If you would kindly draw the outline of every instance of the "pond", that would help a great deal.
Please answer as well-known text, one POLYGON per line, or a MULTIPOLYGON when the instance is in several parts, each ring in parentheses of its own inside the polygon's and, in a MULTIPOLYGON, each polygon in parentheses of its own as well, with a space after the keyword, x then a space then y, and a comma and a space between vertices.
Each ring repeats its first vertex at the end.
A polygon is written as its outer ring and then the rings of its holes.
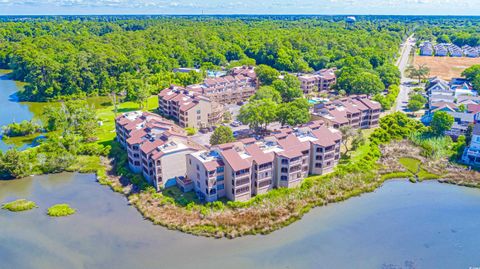
MULTIPOLYGON (((24 120, 29 120, 34 119, 39 121, 44 109, 48 105, 57 105, 60 103, 34 102, 19 102, 19 98, 17 96, 17 92, 22 90, 22 83, 11 79, 9 75, 9 70, 0 70, 0 136, 1 134, 1 127, 14 122, 20 122, 24 120)), ((42 138, 43 137, 36 134, 30 136, 5 139, 0 139, 0 151, 5 151, 10 148, 15 147, 21 150, 25 149, 37 144, 37 139, 42 138)), ((101 108, 110 105, 110 101, 108 97, 88 97, 87 102, 97 108, 101 108)))
POLYGON ((435 182, 412 184, 406 181, 389 181, 376 191, 344 202, 314 209, 301 220, 285 228, 266 236, 249 236, 233 240, 196 237, 156 226, 147 221, 119 194, 113 193, 109 188, 98 185, 93 175, 70 174, 58 174, 11 181, 0 181, 0 204, 18 198, 27 198, 36 202, 39 208, 26 212, 16 213, 0 210, 0 268, 156 268, 366 268, 466 268, 480 266, 478 247, 480 240, 480 190, 440 184, 435 182), (57 203, 68 203, 77 210, 77 214, 64 218, 52 218, 45 215, 47 207, 57 203))

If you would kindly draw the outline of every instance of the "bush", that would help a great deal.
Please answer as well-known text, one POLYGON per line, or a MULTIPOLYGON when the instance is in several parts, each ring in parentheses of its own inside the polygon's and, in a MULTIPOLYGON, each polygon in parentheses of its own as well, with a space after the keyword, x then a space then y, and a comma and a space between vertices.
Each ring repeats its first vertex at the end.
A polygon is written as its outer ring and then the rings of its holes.
POLYGON ((187 127, 186 129, 185 127, 185 130, 188 136, 192 136, 196 134, 197 133, 197 129, 191 127, 187 127))
POLYGON ((33 134, 42 131, 41 126, 37 123, 30 121, 25 120, 20 123, 12 123, 3 127, 3 130, 6 136, 12 137, 23 136, 33 134))
POLYGON ((65 204, 58 204, 49 208, 47 212, 48 215, 53 217, 57 217, 68 216, 73 214, 77 211, 69 206, 71 205, 65 204))
POLYGON ((29 201, 25 199, 18 199, 20 200, 13 201, 2 205, 2 209, 8 210, 13 212, 17 212, 30 210, 37 207, 37 206, 34 201, 29 201))

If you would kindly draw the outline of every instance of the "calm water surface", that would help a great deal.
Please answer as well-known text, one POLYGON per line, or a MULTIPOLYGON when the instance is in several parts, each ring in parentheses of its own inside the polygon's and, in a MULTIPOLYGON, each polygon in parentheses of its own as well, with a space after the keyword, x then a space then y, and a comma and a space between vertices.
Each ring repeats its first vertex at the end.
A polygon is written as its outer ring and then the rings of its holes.
MULTIPOLYGON (((32 119, 34 115, 28 103, 20 103, 15 93, 19 90, 19 88, 16 82, 10 79, 8 75, 0 72, 0 130, 2 126, 7 125, 13 122, 20 122, 24 120, 28 120, 32 119)), ((13 146, 11 145, 7 145, 4 140, 0 140, 0 151, 5 150, 13 146)), ((20 147, 24 147, 22 144, 20 147)))
POLYGON ((26 198, 36 201, 40 208, 27 212, 13 213, 0 209, 0 268, 147 268, 344 268, 467 268, 480 265, 480 191, 432 182, 417 184, 412 184, 405 181, 391 181, 375 192, 337 204, 313 210, 300 221, 268 236, 250 236, 233 240, 224 239, 220 240, 197 237, 167 230, 142 219, 136 210, 128 205, 124 197, 98 185, 93 175, 61 174, 0 182, 0 203, 19 198, 26 198), (45 215, 46 209, 53 204, 66 202, 77 208, 77 214, 64 218, 51 218, 45 215))

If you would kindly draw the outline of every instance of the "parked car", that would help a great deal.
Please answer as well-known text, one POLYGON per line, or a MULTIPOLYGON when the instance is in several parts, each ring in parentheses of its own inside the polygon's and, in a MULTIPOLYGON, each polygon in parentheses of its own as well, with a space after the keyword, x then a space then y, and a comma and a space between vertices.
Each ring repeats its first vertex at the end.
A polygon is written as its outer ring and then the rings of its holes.
POLYGON ((233 121, 230 125, 233 127, 239 127, 240 126, 240 122, 236 121, 233 121))

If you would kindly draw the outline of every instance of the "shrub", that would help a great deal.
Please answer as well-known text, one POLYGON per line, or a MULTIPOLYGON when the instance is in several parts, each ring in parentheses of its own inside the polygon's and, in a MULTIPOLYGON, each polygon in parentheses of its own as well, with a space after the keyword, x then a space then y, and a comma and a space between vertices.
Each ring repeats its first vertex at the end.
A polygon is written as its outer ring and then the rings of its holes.
POLYGON ((77 211, 69 206, 71 205, 65 204, 58 204, 49 208, 47 212, 48 215, 53 217, 57 217, 68 216, 73 214, 77 211))
POLYGON ((19 199, 2 205, 2 209, 8 210, 14 212, 25 211, 30 210, 37 207, 37 206, 34 201, 29 201, 25 199, 19 199))
POLYGON ((185 127, 185 130, 188 136, 192 136, 196 134, 197 133, 197 129, 191 127, 187 127, 186 129, 185 127))

